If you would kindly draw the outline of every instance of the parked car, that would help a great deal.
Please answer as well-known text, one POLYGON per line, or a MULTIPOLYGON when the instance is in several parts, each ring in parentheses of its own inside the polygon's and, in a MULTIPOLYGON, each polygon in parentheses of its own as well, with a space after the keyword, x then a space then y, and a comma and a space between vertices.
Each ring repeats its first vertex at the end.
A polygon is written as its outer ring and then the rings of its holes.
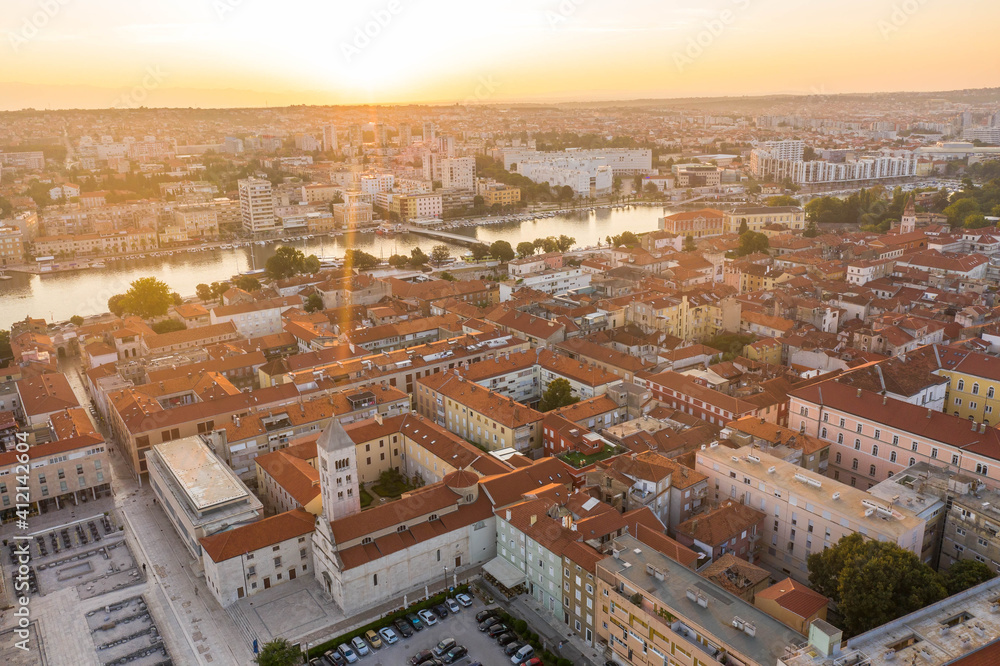
POLYGON ((512 632, 505 632, 496 637, 497 643, 502 646, 505 646, 516 640, 517 640, 517 636, 512 632))
POLYGON ((404 638, 410 638, 414 632, 412 625, 407 618, 397 618, 393 623, 394 626, 399 633, 404 638))
POLYGON ((492 616, 487 618, 482 622, 478 626, 479 631, 484 632, 488 631, 490 627, 496 624, 500 623, 500 619, 492 616))
POLYGON ((472 605, 473 601, 469 594, 461 593, 456 596, 456 601, 464 607, 468 607, 472 605))
POLYGON ((416 631, 421 631, 424 627, 421 617, 414 613, 407 613, 406 618, 410 623, 412 628, 416 631))
POLYGON ((363 638, 356 636, 351 641, 351 645, 358 654, 359 657, 367 656, 370 652, 370 648, 363 638))
POLYGON ((443 660, 446 664, 451 664, 460 659, 465 657, 468 653, 467 647, 461 646, 455 646, 444 655, 443 660))
POLYGON ((359 658, 354 650, 347 643, 343 643, 338 645, 337 649, 344 658, 347 664, 350 664, 358 662, 359 658))
POLYGON ((377 650, 382 648, 383 644, 382 640, 380 636, 376 631, 372 630, 368 630, 364 636, 365 640, 369 643, 372 648, 377 650))
POLYGON ((436 624, 438 620, 437 616, 429 609, 423 609, 418 612, 419 617, 428 627, 432 626, 436 624))
POLYGON ((460 612, 461 608, 458 603, 454 599, 449 597, 445 600, 445 604, 449 611, 453 614, 460 612))
POLYGON ((525 645, 511 656, 511 663, 518 665, 522 664, 530 659, 534 656, 534 648, 530 645, 525 645))
POLYGON ((341 654, 336 649, 332 649, 325 652, 323 656, 325 663, 331 666, 345 666, 347 662, 341 654))
POLYGON ((520 640, 515 640, 507 645, 504 649, 505 654, 509 657, 526 645, 527 644, 520 640))
POLYGON ((389 627, 384 627, 378 631, 384 645, 391 645, 398 642, 399 638, 393 628, 389 627))
POLYGON ((432 651, 425 649, 420 651, 410 658, 409 663, 414 666, 418 666, 426 663, 434 658, 432 651))
POLYGON ((480 611, 476 614, 475 618, 478 623, 482 622, 489 617, 494 617, 498 616, 498 612, 496 608, 491 608, 480 611))
POLYGON ((435 656, 442 656, 457 644, 455 639, 449 637, 441 640, 432 650, 435 656))
POLYGON ((437 615, 439 619, 443 619, 447 618, 449 612, 447 608, 444 604, 439 604, 434 606, 432 610, 437 615))
POLYGON ((508 631, 508 627, 501 622, 497 622, 499 623, 494 624, 487 630, 487 634, 492 638, 495 638, 504 633, 508 631))
POLYGON ((537 657, 534 657, 525 662, 523 666, 543 666, 543 663, 541 659, 537 657))

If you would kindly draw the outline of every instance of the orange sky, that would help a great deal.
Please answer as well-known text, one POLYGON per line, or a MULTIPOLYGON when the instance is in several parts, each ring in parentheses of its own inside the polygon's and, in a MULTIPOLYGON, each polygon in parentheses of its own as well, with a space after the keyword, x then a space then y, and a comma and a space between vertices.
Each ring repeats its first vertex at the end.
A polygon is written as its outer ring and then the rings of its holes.
POLYGON ((928 0, 719 0, 704 2, 659 0, 388 0, 345 3, 250 0, 102 0, 91 4, 72 0, 5 0, 0 27, 8 35, 0 63, 0 108, 108 107, 128 91, 138 91, 147 106, 222 106, 304 104, 600 99, 712 95, 957 89, 1000 85, 994 27, 1000 17, 1000 5, 982 0, 945 3, 928 0))

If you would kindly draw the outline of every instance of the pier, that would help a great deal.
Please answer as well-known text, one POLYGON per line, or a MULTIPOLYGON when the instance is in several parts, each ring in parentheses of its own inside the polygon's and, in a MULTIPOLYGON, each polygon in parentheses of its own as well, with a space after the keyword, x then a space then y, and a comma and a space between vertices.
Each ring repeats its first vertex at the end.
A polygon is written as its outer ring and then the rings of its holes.
POLYGON ((403 231, 407 233, 411 233, 457 244, 470 246, 482 242, 473 237, 437 230, 430 229, 412 225, 403 225, 403 231))

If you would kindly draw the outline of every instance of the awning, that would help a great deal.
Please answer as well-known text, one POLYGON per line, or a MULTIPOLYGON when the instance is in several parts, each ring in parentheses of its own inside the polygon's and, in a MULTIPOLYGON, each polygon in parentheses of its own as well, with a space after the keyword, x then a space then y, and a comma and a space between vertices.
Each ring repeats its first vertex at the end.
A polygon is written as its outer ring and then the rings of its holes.
POLYGON ((483 565, 483 571, 489 574, 501 584, 507 588, 511 589, 525 582, 526 578, 525 574, 501 557, 498 556, 483 565))

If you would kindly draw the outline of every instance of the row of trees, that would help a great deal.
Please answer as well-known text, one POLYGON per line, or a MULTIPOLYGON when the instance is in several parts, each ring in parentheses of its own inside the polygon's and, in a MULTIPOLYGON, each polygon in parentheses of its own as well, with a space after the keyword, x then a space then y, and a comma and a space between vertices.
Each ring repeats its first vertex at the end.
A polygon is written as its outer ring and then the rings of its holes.
POLYGON ((850 635, 857 635, 992 578, 996 575, 987 565, 974 560, 964 560, 954 563, 946 573, 938 574, 914 553, 893 543, 867 539, 859 532, 844 537, 834 546, 809 556, 807 562, 811 586, 837 603, 845 631, 850 635))
POLYGON ((320 268, 320 260, 314 255, 305 256, 302 251, 294 247, 282 245, 277 248, 274 255, 267 259, 265 266, 267 276, 274 280, 284 279, 305 273, 312 274, 319 272, 320 268))
POLYGON ((555 252, 568 252, 576 241, 575 237, 571 237, 561 234, 558 238, 551 236, 543 238, 537 238, 533 241, 525 241, 518 243, 516 250, 519 258, 524 258, 534 255, 540 248, 544 253, 555 252))

